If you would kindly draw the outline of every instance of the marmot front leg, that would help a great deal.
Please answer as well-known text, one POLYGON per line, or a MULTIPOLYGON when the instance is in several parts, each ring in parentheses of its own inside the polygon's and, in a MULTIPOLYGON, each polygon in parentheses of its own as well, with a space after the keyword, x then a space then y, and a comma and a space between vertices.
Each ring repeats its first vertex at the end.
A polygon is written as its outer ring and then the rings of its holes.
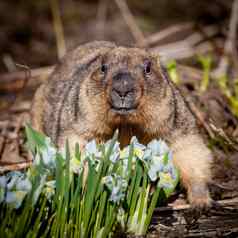
POLYGON ((182 183, 187 191, 188 199, 190 203, 193 207, 202 208, 206 207, 210 205, 211 201, 208 189, 208 184, 211 180, 211 173, 210 166, 211 168, 212 157, 210 152, 199 135, 195 134, 190 135, 182 135, 176 139, 174 141, 171 145, 173 152, 175 164, 179 170, 182 183))

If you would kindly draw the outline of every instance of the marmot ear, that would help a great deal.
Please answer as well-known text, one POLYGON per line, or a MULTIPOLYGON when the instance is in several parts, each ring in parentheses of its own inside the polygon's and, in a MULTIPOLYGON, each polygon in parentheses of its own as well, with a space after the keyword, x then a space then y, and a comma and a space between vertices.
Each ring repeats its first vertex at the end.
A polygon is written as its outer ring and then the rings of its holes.
POLYGON ((55 70, 56 74, 55 73, 52 80, 55 81, 59 81, 62 77, 64 81, 65 79, 66 75, 68 79, 72 79, 75 75, 79 75, 77 74, 82 73, 95 63, 99 61, 102 56, 103 56, 109 51, 116 47, 115 43, 104 41, 95 41, 93 42, 87 43, 80 46, 68 52, 61 60, 60 64, 57 65, 57 70, 55 70), (64 73, 67 72, 67 74, 64 73))
POLYGON ((95 41, 81 45, 74 50, 72 52, 72 57, 77 59, 79 62, 80 58, 81 60, 86 59, 88 55, 92 55, 94 54, 95 56, 100 54, 101 55, 116 47, 116 46, 114 43, 106 41, 95 41))

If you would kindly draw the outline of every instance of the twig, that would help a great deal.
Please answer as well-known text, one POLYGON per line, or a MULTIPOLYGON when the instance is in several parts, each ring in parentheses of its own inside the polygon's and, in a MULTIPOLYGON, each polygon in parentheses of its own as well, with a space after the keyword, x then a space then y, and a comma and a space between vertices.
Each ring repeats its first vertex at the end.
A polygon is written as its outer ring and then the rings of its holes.
POLYGON ((187 23, 185 23, 173 25, 167 28, 153 34, 146 38, 146 41, 147 45, 152 45, 158 43, 158 42, 163 40, 168 37, 179 32, 185 31, 193 28, 194 26, 194 24, 189 22, 187 23))
MULTIPOLYGON (((155 209, 155 212, 172 211, 171 210, 173 211, 186 210, 191 208, 192 207, 188 204, 184 204, 186 205, 172 205, 165 207, 160 207, 155 209)), ((233 199, 228 199, 224 200, 216 201, 217 204, 223 206, 238 206, 238 198, 231 198, 233 199)))
POLYGON ((206 131, 210 137, 211 138, 215 138, 215 136, 209 125, 205 120, 203 115, 191 100, 189 101, 188 101, 190 108, 193 113, 197 119, 201 124, 206 131))
POLYGON ((14 113, 30 112, 29 111, 31 106, 31 102, 28 100, 24 100, 26 101, 22 101, 19 103, 14 103, 16 104, 12 106, 9 110, 9 112, 14 113))
POLYGON ((182 78, 182 83, 186 84, 187 83, 191 83, 189 84, 196 82, 194 81, 200 82, 202 78, 203 74, 202 70, 189 66, 185 65, 177 64, 177 70, 178 76, 181 80, 182 78))
POLYGON ((50 67, 45 67, 31 70, 31 75, 27 84, 25 80, 26 76, 26 72, 25 71, 21 71, 10 73, 1 74, 0 77, 0 92, 16 92, 21 91, 22 88, 25 83, 26 88, 27 87, 31 87, 39 85, 42 82, 46 79, 47 79, 50 74, 53 70, 55 66, 48 66, 50 67))
POLYGON ((236 35, 238 23, 238 0, 234 0, 233 2, 231 16, 229 26, 229 30, 226 41, 225 40, 224 50, 224 54, 221 58, 217 68, 212 72, 213 77, 218 78, 223 76, 226 75, 229 66, 230 58, 231 56, 235 65, 236 63, 236 68, 238 68, 238 64, 236 61, 238 57, 237 58, 236 43, 236 35))
POLYGON ((98 38, 103 38, 105 33, 105 25, 107 12, 107 8, 108 0, 100 0, 98 5, 97 16, 97 25, 96 30, 97 28, 97 35, 100 37, 98 38))
POLYGON ((2 60, 6 67, 8 71, 8 72, 12 72, 16 71, 16 66, 13 59, 10 54, 4 54, 2 58, 2 60))
POLYGON ((17 62, 16 66, 23 69, 25 73, 25 76, 22 88, 21 89, 22 92, 26 87, 26 84, 27 86, 29 80, 31 77, 31 72, 30 67, 29 67, 26 65, 18 64, 17 62))
POLYGON ((53 18, 53 22, 56 38, 57 47, 58 57, 59 59, 63 57, 64 56, 66 52, 66 48, 64 35, 63 26, 60 14, 59 3, 58 5, 58 0, 50 0, 51 9, 53 18))
POLYGON ((178 60, 179 59, 188 58, 194 55, 195 53, 194 48, 189 45, 185 40, 181 40, 176 42, 163 45, 155 47, 149 49, 150 52, 154 54, 158 54, 161 58, 161 61, 166 62, 172 59, 178 60))
MULTIPOLYGON (((151 48, 150 49, 151 52, 155 54, 159 54, 161 56, 161 60, 165 62, 171 59, 181 59, 188 58, 195 55, 195 54, 209 52, 207 51, 213 50, 213 47, 210 42, 205 42, 201 43, 204 39, 204 35, 198 32, 195 32, 183 40, 151 48)), ((204 33, 205 31, 208 38, 209 37, 213 36, 218 33, 218 28, 213 26, 209 26, 204 29, 204 33)))
POLYGON ((115 2, 120 10, 124 19, 130 30, 134 38, 139 46, 146 46, 146 40, 142 32, 138 26, 125 0, 115 0, 115 2))
POLYGON ((237 30, 238 22, 238 0, 234 0, 232 8, 231 21, 230 19, 229 30, 228 37, 227 41, 225 45, 225 51, 229 54, 233 55, 237 61, 236 41, 237 30))
POLYGON ((0 174, 2 174, 8 171, 13 171, 25 169, 29 167, 32 163, 32 161, 26 161, 28 162, 23 162, 16 164, 0 166, 0 174))
POLYGON ((165 63, 171 60, 171 59, 176 60, 186 59, 198 54, 203 54, 209 52, 213 50, 213 48, 209 42, 205 42, 198 45, 199 46, 194 46, 190 45, 184 40, 182 41, 176 42, 152 48, 149 51, 154 54, 158 54, 161 58, 161 60, 165 63))
POLYGON ((210 126, 213 131, 214 132, 215 132, 217 136, 221 137, 225 142, 231 146, 233 146, 231 147, 237 151, 238 151, 238 146, 236 141, 234 139, 233 141, 230 139, 222 128, 217 128, 214 124, 210 123, 210 126))
POLYGON ((188 44, 194 45, 198 44, 203 41, 203 40, 216 35, 219 31, 218 27, 215 25, 212 25, 204 27, 203 31, 202 32, 198 31, 194 33, 186 38, 186 41, 190 43, 188 44))
POLYGON ((15 64, 15 66, 16 66, 23 69, 25 71, 23 71, 25 75, 25 77, 24 77, 22 85, 21 85, 19 90, 16 93, 14 100, 8 105, 8 109, 11 109, 14 105, 17 100, 21 101, 19 99, 22 94, 22 93, 25 89, 29 80, 31 77, 31 71, 29 67, 25 65, 19 64, 15 64))

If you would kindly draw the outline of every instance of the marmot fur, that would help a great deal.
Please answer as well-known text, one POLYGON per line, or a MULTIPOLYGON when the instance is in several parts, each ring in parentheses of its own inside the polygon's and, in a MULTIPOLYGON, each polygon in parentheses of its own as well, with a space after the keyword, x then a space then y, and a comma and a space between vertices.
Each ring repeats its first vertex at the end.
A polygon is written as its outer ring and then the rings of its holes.
POLYGON ((179 90, 175 86, 169 78, 165 68, 158 61, 158 57, 153 56, 144 49, 119 47, 110 42, 93 42, 81 46, 68 53, 57 66, 48 81, 42 85, 37 91, 33 102, 31 114, 33 127, 51 137, 54 142, 60 147, 64 145, 67 137, 72 149, 77 141, 82 149, 88 141, 95 139, 99 142, 103 142, 111 138, 115 130, 119 128, 119 141, 122 146, 127 145, 132 136, 136 136, 141 143, 146 144, 154 138, 164 138, 173 150, 175 163, 180 171, 182 182, 187 190, 189 202, 196 207, 208 206, 211 201, 208 190, 207 185, 211 177, 211 172, 210 168, 212 160, 211 153, 205 145, 198 131, 195 119, 179 90))

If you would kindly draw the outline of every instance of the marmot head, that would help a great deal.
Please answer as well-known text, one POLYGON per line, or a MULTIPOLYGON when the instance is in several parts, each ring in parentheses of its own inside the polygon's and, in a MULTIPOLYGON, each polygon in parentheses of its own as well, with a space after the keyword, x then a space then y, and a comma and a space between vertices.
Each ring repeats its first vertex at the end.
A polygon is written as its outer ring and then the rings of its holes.
POLYGON ((146 114, 159 104, 160 99, 164 93, 165 78, 162 71, 163 71, 158 61, 158 57, 153 56, 144 49, 120 47, 114 47, 112 48, 103 48, 99 50, 97 56, 91 61, 94 66, 89 66, 89 74, 86 81, 85 94, 85 98, 93 109, 92 111, 105 115, 105 116, 109 122, 116 123, 124 121, 136 123, 142 116, 149 118, 146 114))

